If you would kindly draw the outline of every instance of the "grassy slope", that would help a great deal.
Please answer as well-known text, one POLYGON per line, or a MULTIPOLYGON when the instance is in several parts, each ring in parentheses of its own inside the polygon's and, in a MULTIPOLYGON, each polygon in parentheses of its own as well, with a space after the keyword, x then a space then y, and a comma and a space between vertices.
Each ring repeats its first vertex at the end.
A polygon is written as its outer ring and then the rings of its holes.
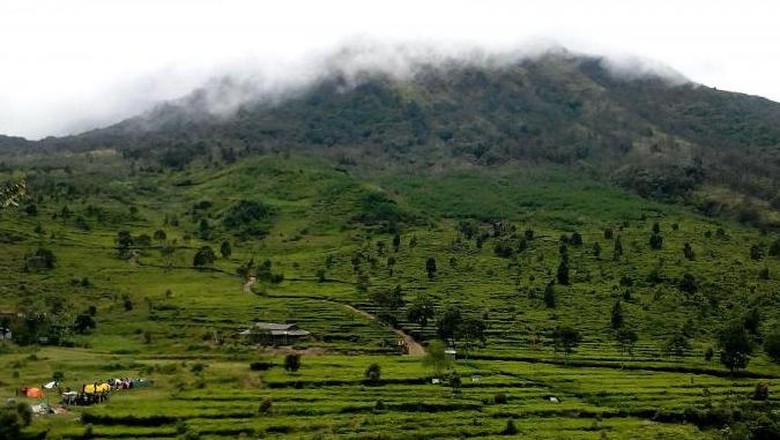
MULTIPOLYGON (((647 421, 656 410, 673 414, 707 403, 701 396, 705 387, 714 400, 747 393, 755 381, 646 370, 722 370, 702 359, 702 351, 712 345, 712 332, 728 317, 741 315, 749 306, 761 306, 765 331, 780 324, 777 305, 779 260, 752 261, 748 256, 749 245, 772 239, 745 228, 698 217, 682 209, 652 203, 560 170, 505 167, 492 172, 475 170, 422 176, 399 173, 347 174, 322 161, 297 157, 263 156, 220 169, 197 166, 182 173, 107 176, 103 170, 123 170, 115 158, 92 163, 95 173, 49 174, 48 178, 77 185, 80 195, 71 197, 41 191, 36 218, 14 210, 0 213, 0 229, 5 238, 1 258, 0 308, 25 307, 49 310, 55 297, 64 296, 73 315, 95 304, 98 324, 93 334, 73 337, 81 349, 13 349, 0 356, 0 388, 7 395, 17 386, 43 383, 55 369, 65 371, 67 383, 74 386, 106 376, 143 375, 156 379, 156 388, 117 395, 109 404, 88 410, 98 436, 176 434, 176 421, 132 422, 146 414, 179 415, 189 429, 214 437, 233 437, 242 432, 370 438, 390 432, 429 437, 498 435, 508 417, 518 417, 520 431, 539 438, 597 438, 604 431, 612 438, 660 435, 697 438, 705 435, 691 425, 660 424, 647 421), (374 310, 366 295, 355 292, 351 256, 358 249, 368 249, 378 263, 365 265, 372 289, 402 285, 408 300, 423 291, 437 299, 438 310, 455 303, 489 319, 488 345, 471 355, 506 360, 461 362, 457 367, 468 387, 455 398, 446 389, 418 383, 430 373, 417 360, 393 357, 395 336, 383 326, 347 311, 339 301, 374 310), (195 249, 205 243, 190 237, 197 228, 186 213, 195 202, 210 199, 212 222, 238 199, 259 199, 275 207, 278 213, 269 237, 260 241, 234 241, 232 257, 216 261, 217 272, 189 269, 195 249), (248 361, 268 356, 242 344, 234 332, 254 320, 296 321, 316 336, 298 348, 321 347, 342 355, 304 358, 304 369, 295 377, 275 370, 259 374, 248 371, 248 361), (378 240, 390 243, 393 236, 354 225, 352 218, 365 191, 383 189, 418 220, 404 230, 392 277, 375 247, 378 240), (459 237, 454 228, 461 217, 504 217, 522 230, 532 227, 537 238, 514 262, 494 256, 492 239, 480 249, 459 237), (164 258, 156 248, 143 249, 136 265, 117 258, 113 240, 119 228, 151 235, 168 215, 180 218, 180 227, 164 226, 175 253, 164 258), (636 279, 624 308, 627 322, 641 335, 634 358, 627 359, 614 348, 608 327, 610 308, 626 289, 618 285, 623 275, 636 279), (583 247, 570 247, 573 286, 557 286, 558 308, 546 310, 540 295, 558 265, 558 236, 576 231, 584 235, 583 247), (270 259, 287 280, 258 296, 244 293, 234 270, 247 259, 270 259), (574 325, 584 333, 584 343, 565 368, 546 337, 560 323, 574 325), (670 359, 659 352, 664 340, 691 319, 694 349, 687 357, 670 359), (23 255, 40 245, 51 249, 59 259, 54 271, 22 273, 23 255), (367 364, 380 362, 384 378, 397 381, 380 388, 365 388, 359 382, 367 364), (696 296, 687 299, 673 284, 685 272, 694 273, 702 286, 696 296), (72 219, 50 219, 64 204, 91 224, 91 232, 77 230, 72 219), (613 263, 611 242, 602 237, 605 226, 621 236, 627 256, 613 263), (659 221, 665 239, 662 251, 651 251, 647 242, 653 222, 659 221), (257 407, 264 396, 275 400, 273 416, 256 416, 257 407), (437 258, 439 271, 436 281, 428 281, 424 269, 427 257, 437 258), (314 276, 329 254, 334 262, 322 284, 314 276), (643 281, 656 266, 668 281, 652 286, 643 281), (502 390, 510 396, 507 406, 483 403, 502 390), (109 214, 103 223, 85 214, 89 204, 109 214), (694 262, 683 259, 682 244, 690 241, 698 256, 694 262), (441 404, 442 413, 404 406, 421 402, 441 404), (203 378, 189 370, 194 362, 209 363, 203 378), (549 393, 564 397, 559 407, 541 399, 549 393), (307 382, 304 392, 289 389, 289 381, 307 382), (76 286, 70 280, 89 277, 91 287, 76 286), (591 243, 601 243, 602 258, 592 256, 591 243), (384 411, 371 411, 378 398, 387 404, 384 411), (125 312, 123 297, 132 299, 134 310, 125 312), (767 267, 771 279, 759 280, 758 271, 767 267), (705 237, 721 227, 725 238, 705 237), (536 334, 542 342, 532 349, 528 341, 536 334), (128 217, 130 204, 138 211, 128 217)), ((80 436, 84 426, 55 418, 37 421, 33 429, 80 436)), ((758 353, 748 371, 778 377, 780 370, 758 353)), ((420 331, 400 314, 402 328, 420 331)), ((210 244, 217 250, 222 233, 210 244)))

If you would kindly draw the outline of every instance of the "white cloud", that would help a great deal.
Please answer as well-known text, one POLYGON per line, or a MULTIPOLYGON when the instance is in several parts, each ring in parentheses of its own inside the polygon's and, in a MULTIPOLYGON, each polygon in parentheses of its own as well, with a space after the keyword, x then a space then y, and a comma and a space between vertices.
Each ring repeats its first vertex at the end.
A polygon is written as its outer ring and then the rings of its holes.
POLYGON ((780 14, 780 4, 758 0, 733 1, 678 1, 632 2, 605 0, 584 2, 556 0, 532 2, 494 1, 416 1, 370 2, 349 0, 263 2, 244 0, 68 0, 3 0, 0 11, 0 133, 37 137, 63 134, 112 122, 131 115, 160 100, 179 97, 214 75, 227 70, 249 72, 258 69, 285 77, 304 77, 312 72, 285 72, 289 66, 306 67, 305 58, 331 49, 344 42, 369 38, 389 43, 422 42, 455 49, 475 45, 503 52, 531 40, 551 40, 577 51, 623 56, 634 55, 659 61, 704 84, 780 99, 780 66, 774 45, 780 40, 780 28, 773 23, 780 14))

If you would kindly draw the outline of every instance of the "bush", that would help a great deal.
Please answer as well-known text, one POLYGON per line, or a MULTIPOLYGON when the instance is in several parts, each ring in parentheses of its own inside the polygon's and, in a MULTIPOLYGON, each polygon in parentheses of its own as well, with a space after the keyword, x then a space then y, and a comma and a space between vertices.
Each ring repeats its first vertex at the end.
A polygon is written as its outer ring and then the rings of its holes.
POLYGON ((54 268, 56 262, 56 258, 51 250, 40 247, 33 252, 25 256, 24 270, 42 270, 44 269, 49 270, 54 268))
POLYGON ((506 395, 504 392, 500 392, 496 394, 495 393, 493 400, 494 404, 506 404, 508 400, 506 395))
POLYGON ((506 423, 505 427, 501 432, 502 435, 516 435, 518 434, 518 430, 515 424, 513 419, 508 419, 506 423))
POLYGON ((255 201, 241 200, 226 211, 222 218, 222 225, 225 229, 234 234, 241 237, 253 237, 260 238, 264 237, 269 233, 271 226, 271 221, 274 214, 273 208, 261 202, 255 201))
POLYGON ((270 412, 272 408, 273 404, 272 403, 272 399, 269 397, 265 397, 267 398, 264 398, 258 409, 258 412, 262 414, 266 414, 270 412))
POLYGON ((372 385, 379 385, 381 382, 381 366, 373 362, 366 370, 364 374, 365 380, 367 384, 372 385))
POLYGON ((780 364, 780 330, 778 330, 773 333, 767 336, 764 342, 764 350, 766 354, 772 362, 780 364))
POLYGON ((293 373, 298 371, 301 365, 300 356, 299 354, 289 354, 285 356, 284 367, 287 372, 293 373))
POLYGON ((756 384, 752 397, 751 395, 752 400, 761 401, 765 401, 769 399, 769 384, 766 382, 760 382, 756 384))

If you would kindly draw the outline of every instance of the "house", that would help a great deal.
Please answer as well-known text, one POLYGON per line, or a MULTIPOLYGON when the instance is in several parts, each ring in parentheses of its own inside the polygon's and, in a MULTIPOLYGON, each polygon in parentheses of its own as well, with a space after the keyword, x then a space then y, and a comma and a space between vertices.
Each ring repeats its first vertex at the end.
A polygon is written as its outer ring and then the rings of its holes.
POLYGON ((254 343, 259 343, 265 345, 288 345, 296 342, 311 335, 309 331, 300 329, 297 324, 293 323, 281 324, 282 323, 256 322, 253 326, 240 332, 239 334, 246 337, 254 343))

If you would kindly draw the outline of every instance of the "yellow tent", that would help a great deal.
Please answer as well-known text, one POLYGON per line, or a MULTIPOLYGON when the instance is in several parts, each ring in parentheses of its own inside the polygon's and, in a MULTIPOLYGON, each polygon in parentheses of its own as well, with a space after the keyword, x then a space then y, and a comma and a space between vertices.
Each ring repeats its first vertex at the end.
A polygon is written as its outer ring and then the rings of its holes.
POLYGON ((99 393, 103 393, 111 391, 111 386, 107 383, 96 384, 88 384, 84 386, 84 393, 87 394, 99 393))

